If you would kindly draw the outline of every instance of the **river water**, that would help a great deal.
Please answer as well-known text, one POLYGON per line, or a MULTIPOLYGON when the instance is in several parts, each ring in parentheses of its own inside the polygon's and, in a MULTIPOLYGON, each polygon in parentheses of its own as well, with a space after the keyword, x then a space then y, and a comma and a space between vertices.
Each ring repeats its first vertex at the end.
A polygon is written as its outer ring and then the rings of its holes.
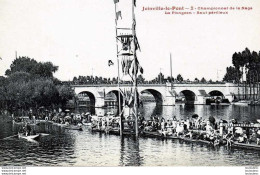
MULTIPOLYGON (((153 138, 142 138, 126 137, 122 138, 114 135, 107 135, 100 133, 92 133, 86 126, 83 131, 67 130, 63 128, 49 124, 42 124, 33 128, 40 133, 49 133, 49 135, 41 137, 37 142, 30 142, 10 136, 16 135, 20 126, 12 124, 7 116, 0 116, 0 166, 16 165, 17 166, 111 166, 231 166, 260 165, 260 151, 253 151, 237 149, 228 149, 223 146, 219 148, 213 148, 209 146, 192 143, 188 143, 177 140, 165 140, 153 138)), ((206 119, 210 116, 214 116, 217 120, 222 119, 228 120, 235 118, 239 121, 249 120, 254 122, 259 117, 260 111, 260 107, 254 107, 246 106, 246 107, 230 105, 231 106, 207 106, 203 105, 187 106, 182 105, 172 106, 158 106, 154 103, 145 103, 143 109, 139 110, 147 119, 152 115, 156 115, 160 117, 171 118, 175 115, 179 119, 187 118, 196 113, 206 119)))

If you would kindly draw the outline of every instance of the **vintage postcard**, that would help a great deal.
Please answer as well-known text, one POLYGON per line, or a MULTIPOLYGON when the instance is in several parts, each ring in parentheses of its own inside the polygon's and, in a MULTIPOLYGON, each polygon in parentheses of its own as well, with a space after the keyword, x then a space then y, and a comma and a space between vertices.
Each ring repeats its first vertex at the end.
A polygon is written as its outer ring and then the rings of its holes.
POLYGON ((3 173, 8 173, 8 168, 15 166, 22 167, 35 166, 54 167, 71 167, 170 166, 260 166, 260 2, 256 0, 74 0, 0 0, 0 164, 3 173))

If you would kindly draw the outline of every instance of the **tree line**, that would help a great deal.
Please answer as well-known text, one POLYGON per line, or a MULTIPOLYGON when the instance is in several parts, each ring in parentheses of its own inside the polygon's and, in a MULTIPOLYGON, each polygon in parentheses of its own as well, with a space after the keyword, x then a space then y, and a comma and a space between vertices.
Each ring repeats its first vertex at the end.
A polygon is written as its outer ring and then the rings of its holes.
MULTIPOLYGON (((259 52, 253 51, 251 51, 247 48, 241 52, 235 52, 232 56, 232 63, 233 65, 226 68, 226 73, 222 81, 237 83, 238 85, 243 87, 243 92, 244 96, 241 98, 248 99, 253 99, 258 98, 260 89, 259 83, 260 73, 260 50, 259 52), (249 88, 249 92, 247 92, 248 90, 249 88), (257 94, 255 95, 252 94, 257 94)), ((238 94, 242 93, 239 88, 238 89, 238 94)))
MULTIPOLYGON (((213 82, 211 79, 207 81, 203 76, 201 79, 196 78, 192 81, 188 80, 190 79, 185 80, 182 76, 181 74, 178 74, 176 78, 168 76, 166 77, 163 73, 159 72, 158 76, 151 80, 147 80, 142 76, 144 75, 139 75, 137 76, 137 80, 138 84, 166 84, 167 82, 182 83, 221 83, 219 82, 213 82)), ((116 84, 118 83, 118 79, 117 77, 109 78, 105 78, 101 76, 77 76, 79 77, 74 77, 72 81, 64 81, 63 84, 78 85, 97 84, 116 84)), ((125 81, 121 80, 120 83, 123 84, 130 84, 133 82, 129 81, 125 81)))
POLYGON ((74 98, 74 92, 69 85, 65 85, 59 80, 52 75, 58 70, 58 66, 53 65, 51 62, 38 62, 35 60, 28 57, 19 57, 14 60, 10 66, 10 68, 5 71, 5 76, 0 76, 0 109, 4 109, 12 112, 20 110, 26 110, 43 108, 47 109, 64 108, 69 99, 70 100, 74 98))

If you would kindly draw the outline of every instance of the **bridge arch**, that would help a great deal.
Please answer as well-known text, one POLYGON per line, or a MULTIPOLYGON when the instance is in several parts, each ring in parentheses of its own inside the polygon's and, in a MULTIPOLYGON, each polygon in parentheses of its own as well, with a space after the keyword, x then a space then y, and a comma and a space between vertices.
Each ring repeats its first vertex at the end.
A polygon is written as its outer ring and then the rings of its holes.
POLYGON ((179 93, 180 97, 182 94, 185 98, 185 103, 188 104, 194 104, 197 99, 197 97, 195 93, 193 91, 189 90, 183 90, 179 93))
MULTIPOLYGON (((118 108, 119 96, 119 91, 117 90, 112 90, 110 91, 105 94, 105 103, 108 103, 106 104, 105 105, 117 106, 118 108), (108 102, 107 100, 109 100, 109 97, 111 101, 112 99, 110 98, 114 98, 115 96, 116 103, 112 103, 114 104, 108 102), (108 95, 112 95, 112 97, 110 96, 108 95)), ((120 91, 120 101, 121 107, 120 109, 122 110, 123 103, 124 99, 123 95, 120 91)))
POLYGON ((213 97, 217 97, 215 98, 220 97, 222 98, 222 99, 226 97, 224 95, 221 91, 217 90, 212 90, 214 91, 210 91, 208 94, 213 97))
POLYGON ((77 98, 78 96, 77 105, 79 107, 85 107, 90 109, 88 110, 92 113, 90 114, 95 114, 95 107, 96 99, 95 95, 91 92, 87 91, 83 91, 79 93, 78 92, 77 98))
POLYGON ((163 103, 163 98, 162 94, 158 91, 154 89, 147 89, 143 90, 139 93, 142 94, 146 92, 147 92, 153 95, 153 96, 155 100, 156 104, 162 105, 163 103))

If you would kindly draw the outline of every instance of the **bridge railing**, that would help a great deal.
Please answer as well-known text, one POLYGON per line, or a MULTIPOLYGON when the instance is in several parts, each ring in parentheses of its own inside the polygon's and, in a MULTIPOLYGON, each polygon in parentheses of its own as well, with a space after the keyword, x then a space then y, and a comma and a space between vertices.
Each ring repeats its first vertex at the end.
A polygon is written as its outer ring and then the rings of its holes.
MULTIPOLYGON (((139 87, 167 87, 174 86, 172 87, 191 86, 189 87, 208 86, 221 87, 225 86, 234 87, 238 87, 238 85, 237 84, 229 83, 218 83, 220 84, 212 83, 213 84, 209 83, 173 83, 171 86, 171 83, 168 83, 164 84, 138 84, 139 87)), ((71 84, 72 87, 116 87, 119 85, 115 84, 85 84, 77 85, 71 84)), ((127 87, 132 86, 131 84, 120 84, 121 87, 127 87)))

